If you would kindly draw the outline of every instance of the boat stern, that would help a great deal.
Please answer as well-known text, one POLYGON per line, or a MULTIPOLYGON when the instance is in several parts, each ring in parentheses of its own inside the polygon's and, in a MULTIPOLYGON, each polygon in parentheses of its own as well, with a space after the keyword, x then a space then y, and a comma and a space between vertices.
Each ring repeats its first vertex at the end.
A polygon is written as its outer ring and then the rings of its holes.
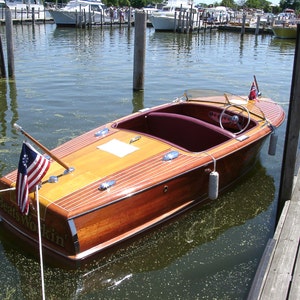
MULTIPOLYGON (((18 237, 20 241, 25 241, 34 247, 38 249, 38 235, 39 233, 36 194, 32 193, 29 194, 30 202, 30 206, 28 214, 26 215, 21 212, 17 204, 16 195, 16 191, 14 187, 14 183, 10 182, 7 178, 4 177, 0 179, 0 215, 1 221, 6 228, 18 237)), ((40 229, 43 245, 45 249, 52 253, 56 253, 62 256, 76 255, 78 248, 76 242, 76 235, 74 236, 72 221, 68 221, 66 214, 52 210, 51 207, 47 207, 44 201, 39 202, 40 214, 40 229)))

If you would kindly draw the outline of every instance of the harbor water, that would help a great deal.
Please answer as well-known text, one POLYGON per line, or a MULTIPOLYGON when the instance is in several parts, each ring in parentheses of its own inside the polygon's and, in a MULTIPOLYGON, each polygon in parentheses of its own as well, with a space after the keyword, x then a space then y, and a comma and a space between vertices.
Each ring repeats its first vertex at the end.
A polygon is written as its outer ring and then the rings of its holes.
MULTIPOLYGON (((269 97, 281 104, 287 113, 290 95, 295 47, 295 40, 278 40, 270 35, 259 35, 212 31, 189 34, 156 33, 153 28, 146 28, 145 78, 144 91, 133 92, 134 28, 116 27, 84 29, 58 28, 53 24, 34 25, 13 25, 15 79, 0 79, 0 176, 17 168, 23 137, 12 128, 16 122, 46 147, 51 149, 86 131, 105 123, 143 108, 169 102, 182 95, 185 89, 197 89, 247 95, 255 74, 262 95, 269 97)), ((45 296, 49 299, 246 299, 264 248, 274 229, 285 129, 285 123, 277 131, 279 137, 276 156, 268 156, 268 142, 264 145, 260 159, 248 175, 240 180, 236 186, 213 202, 197 208, 174 220, 115 249, 104 253, 85 266, 72 270, 46 264, 44 268, 45 296)), ((42 299, 41 278, 39 259, 31 256, 0 227, 0 299, 42 299)), ((5 26, 0 26, 3 49, 6 49, 5 26)))

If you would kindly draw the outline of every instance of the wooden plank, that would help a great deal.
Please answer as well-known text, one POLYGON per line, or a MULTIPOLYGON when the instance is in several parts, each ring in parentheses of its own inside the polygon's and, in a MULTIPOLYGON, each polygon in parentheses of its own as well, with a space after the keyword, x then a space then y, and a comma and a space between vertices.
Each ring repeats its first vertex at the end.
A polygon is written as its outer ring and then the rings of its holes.
POLYGON ((293 187, 292 183, 294 178, 294 172, 296 164, 296 158, 298 147, 299 136, 300 120, 299 116, 300 112, 300 87, 300 75, 300 24, 297 25, 297 34, 295 55, 294 62, 292 83, 290 100, 285 141, 281 177, 281 182, 280 187, 277 214, 277 220, 278 220, 282 209, 286 200, 290 200, 292 196, 293 187))
MULTIPOLYGON (((298 235, 298 242, 297 255, 295 263, 292 281, 291 287, 289 295, 289 300, 295 300, 300 298, 300 248, 300 236, 299 238, 300 232, 298 235)), ((298 180, 297 180, 293 191, 292 202, 296 203, 296 204, 300 205, 300 182, 299 177, 300 179, 299 167, 298 169, 298 177, 297 175, 298 180)), ((298 219, 300 219, 299 213, 298 215, 298 219)), ((298 233, 300 230, 300 228, 298 228, 298 233)))
MULTIPOLYGON (((273 258, 278 241, 280 233, 282 229, 287 213, 290 203, 290 201, 286 201, 284 208, 283 208, 281 216, 279 221, 277 225, 276 231, 272 240, 272 249, 268 250, 272 252, 267 255, 265 255, 267 248, 265 250, 259 265, 258 270, 253 281, 252 286, 248 295, 248 300, 254 300, 261 299, 261 295, 264 289, 265 284, 267 279, 269 275, 270 266, 273 258)), ((267 247, 270 244, 268 243, 267 247)))
POLYGON ((259 296, 261 292, 262 286, 266 278, 266 274, 270 264, 271 258, 272 257, 274 253, 274 249, 277 242, 275 239, 269 239, 261 259, 257 270, 249 293, 247 299, 250 300, 254 300, 259 299, 259 296))
POLYGON ((269 268, 264 286, 261 294, 260 299, 270 299, 274 300, 279 299, 287 299, 293 272, 298 249, 300 228, 300 201, 291 201, 284 217, 283 227, 279 226, 276 231, 275 236, 278 237, 278 242, 275 248, 274 254, 269 268))
POLYGON ((298 253, 296 261, 295 269, 293 275, 292 283, 291 288, 289 295, 289 300, 298 300, 300 297, 300 255, 299 242, 298 245, 298 253))

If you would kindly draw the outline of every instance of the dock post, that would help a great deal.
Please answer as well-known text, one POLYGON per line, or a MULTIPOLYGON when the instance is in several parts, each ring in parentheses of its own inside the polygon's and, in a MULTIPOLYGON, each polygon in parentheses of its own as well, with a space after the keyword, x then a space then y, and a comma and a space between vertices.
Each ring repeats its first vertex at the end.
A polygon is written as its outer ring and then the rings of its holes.
POLYGON ((128 25, 127 23, 128 27, 128 30, 130 30, 131 26, 131 17, 132 9, 133 8, 129 7, 129 11, 127 11, 128 15, 127 14, 127 19, 128 25))
POLYGON ((3 51, 2 40, 0 35, 0 78, 5 78, 6 76, 5 64, 3 51))
POLYGON ((143 90, 144 88, 144 79, 145 57, 146 34, 146 16, 145 12, 141 11, 135 13, 135 29, 134 48, 134 52, 133 85, 133 89, 136 90, 143 90))
POLYGON ((259 34, 260 24, 260 17, 258 14, 257 19, 255 33, 255 35, 258 35, 259 34))
POLYGON ((33 6, 31 13, 32 17, 32 25, 34 25, 35 21, 35 10, 33 6))
POLYGON ((178 31, 177 30, 176 23, 177 17, 177 13, 175 10, 174 19, 174 32, 178 31))
POLYGON ((11 12, 9 8, 7 8, 5 14, 5 21, 6 31, 7 49, 8 69, 8 76, 10 77, 14 77, 14 57, 12 33, 12 23, 11 12))
POLYGON ((241 34, 242 36, 245 32, 245 26, 246 18, 246 14, 245 13, 243 14, 242 23, 241 34))
POLYGON ((292 196, 296 162, 299 136, 300 124, 300 117, 299 119, 300 111, 300 75, 299 77, 300 71, 300 23, 297 26, 297 35, 295 52, 293 69, 293 73, 291 89, 288 115, 286 132, 284 150, 282 166, 280 187, 279 192, 279 196, 277 208, 277 218, 276 223, 278 222, 282 210, 286 201, 290 200, 292 196))

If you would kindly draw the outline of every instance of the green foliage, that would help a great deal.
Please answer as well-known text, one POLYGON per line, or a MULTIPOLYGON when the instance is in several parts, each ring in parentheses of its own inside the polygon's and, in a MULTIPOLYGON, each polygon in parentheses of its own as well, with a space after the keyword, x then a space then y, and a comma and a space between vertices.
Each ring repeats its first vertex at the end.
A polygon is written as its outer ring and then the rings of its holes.
POLYGON ((223 6, 231 8, 234 8, 238 5, 233 1, 235 0, 222 0, 220 4, 220 6, 223 6))
POLYGON ((270 7, 271 3, 271 2, 264 0, 247 0, 245 3, 246 6, 250 8, 262 9, 264 10, 269 7, 270 7))
POLYGON ((300 11, 300 0, 281 0, 280 3, 280 8, 281 6, 282 10, 288 8, 293 9, 297 11, 300 11))
POLYGON ((131 0, 130 3, 131 1, 131 6, 137 8, 141 8, 147 5, 149 2, 147 4, 147 1, 145 0, 131 0))
POLYGON ((102 0, 102 2, 108 6, 109 8, 109 6, 120 7, 130 6, 130 0, 102 0))

